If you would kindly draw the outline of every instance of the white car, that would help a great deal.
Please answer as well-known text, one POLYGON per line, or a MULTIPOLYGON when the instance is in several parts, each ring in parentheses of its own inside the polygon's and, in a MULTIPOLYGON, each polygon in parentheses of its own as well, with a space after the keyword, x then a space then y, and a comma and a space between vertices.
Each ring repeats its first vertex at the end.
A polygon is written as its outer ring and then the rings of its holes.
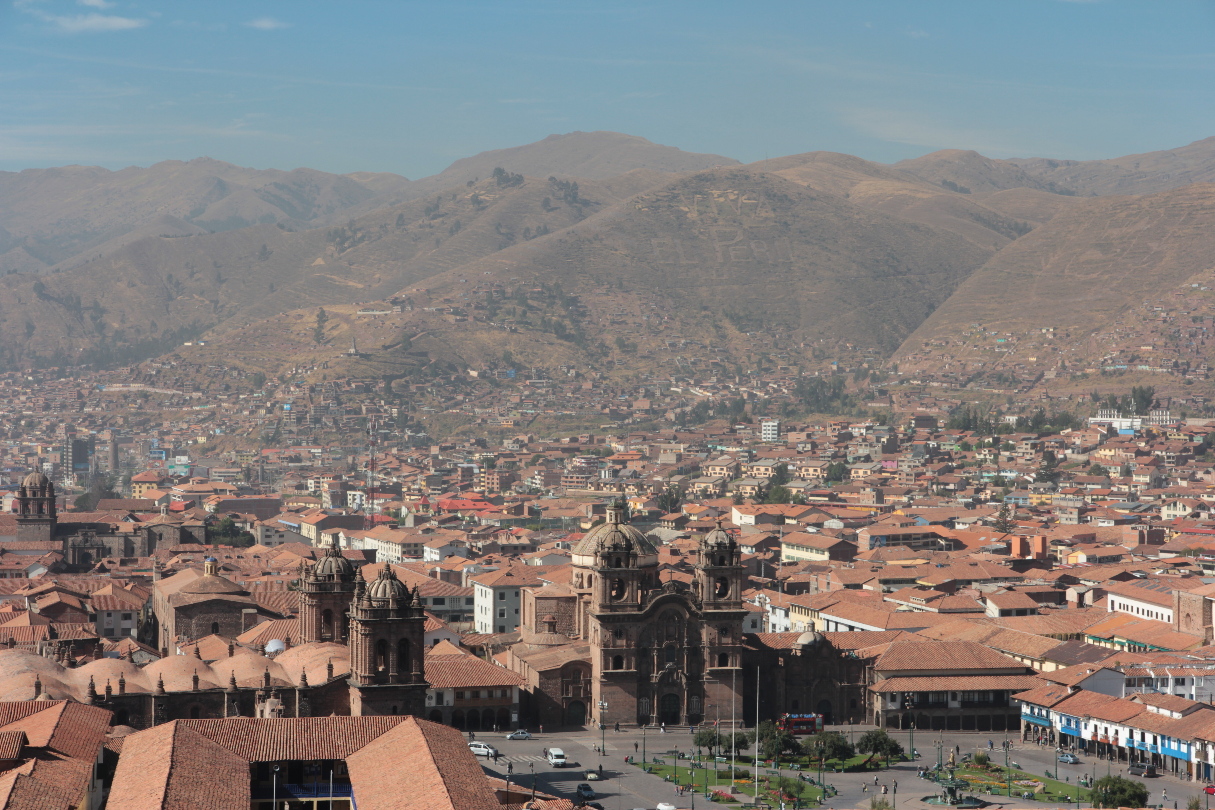
POLYGON ((672 804, 666 802, 657 804, 657 810, 676 810, 676 807, 672 804))
POLYGON ((483 742, 471 742, 467 744, 469 748, 476 756, 495 757, 499 752, 492 746, 483 742))

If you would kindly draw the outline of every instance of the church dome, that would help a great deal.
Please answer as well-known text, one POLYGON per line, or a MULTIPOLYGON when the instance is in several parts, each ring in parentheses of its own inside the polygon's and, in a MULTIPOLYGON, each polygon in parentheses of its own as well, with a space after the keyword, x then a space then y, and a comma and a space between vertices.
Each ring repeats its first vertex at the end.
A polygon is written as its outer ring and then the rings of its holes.
POLYGON ((801 647, 816 647, 822 640, 822 635, 814 631, 806 631, 799 635, 796 644, 801 647))
POLYGON ((325 554, 313 567, 312 576, 318 578, 322 577, 345 581, 351 581, 355 574, 353 563, 342 555, 336 544, 336 539, 333 544, 328 547, 325 554))
POLYGON ((28 474, 24 479, 21 486, 31 490, 34 489, 40 490, 48 486, 51 482, 45 474, 39 471, 35 471, 28 474))
POLYGON ((587 532, 571 552, 574 557, 593 557, 599 553, 613 551, 626 553, 631 552, 640 557, 657 557, 657 549, 649 538, 639 530, 622 521, 622 510, 614 506, 608 508, 606 521, 587 532))
POLYGON ((409 596, 408 588, 399 580, 389 564, 385 563, 377 578, 367 585, 366 596, 372 599, 392 599, 407 600, 409 596))
POLYGON ((204 574, 194 581, 185 585, 179 589, 178 593, 185 594, 246 594, 247 590, 240 585, 218 574, 218 561, 212 557, 208 557, 204 562, 204 574))
POLYGON ((723 529, 719 520, 716 527, 708 532, 704 537, 703 544, 707 547, 712 548, 716 547, 731 548, 734 544, 734 540, 730 533, 723 529))

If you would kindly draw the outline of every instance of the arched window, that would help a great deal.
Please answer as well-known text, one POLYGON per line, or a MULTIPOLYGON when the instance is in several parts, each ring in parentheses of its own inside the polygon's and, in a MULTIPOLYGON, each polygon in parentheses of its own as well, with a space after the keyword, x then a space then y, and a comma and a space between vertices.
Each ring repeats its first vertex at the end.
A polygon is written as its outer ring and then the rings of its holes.
POLYGON ((718 599, 726 598, 730 592, 730 584, 728 579, 724 577, 720 577, 716 579, 715 588, 715 594, 718 599))
POLYGON ((218 635, 220 631, 220 626, 218 622, 211 622, 211 633, 214 635, 218 635))
POLYGON ((664 647, 664 662, 667 664, 675 664, 677 659, 677 650, 676 646, 672 644, 669 644, 664 647))
POLYGON ((330 641, 334 640, 334 635, 333 612, 329 609, 325 609, 321 615, 321 623, 320 632, 321 640, 326 641, 330 641))
POLYGON ((387 660, 388 650, 388 642, 382 639, 377 642, 376 651, 376 670, 386 671, 388 664, 387 660))
POLYGON ((729 658, 729 653, 718 653, 717 667, 730 667, 729 658))
POLYGON ((613 561, 613 568, 619 568, 623 567, 622 564, 622 559, 619 557, 615 557, 613 561))
POLYGON ((614 670, 624 670, 624 659, 622 655, 617 655, 612 658, 611 667, 614 670))
POLYGON ((197 705, 193 705, 190 709, 190 719, 199 719, 201 716, 201 708, 197 705))
POLYGON ((627 587, 623 579, 618 579, 612 580, 610 595, 613 600, 619 600, 625 598, 627 587))

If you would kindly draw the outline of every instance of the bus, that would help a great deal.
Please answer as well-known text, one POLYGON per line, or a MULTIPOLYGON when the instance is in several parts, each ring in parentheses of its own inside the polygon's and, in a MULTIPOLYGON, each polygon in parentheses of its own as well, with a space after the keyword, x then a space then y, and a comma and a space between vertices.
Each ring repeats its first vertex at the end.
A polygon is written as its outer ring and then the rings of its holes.
POLYGON ((819 714, 807 714, 787 713, 782 715, 777 722, 777 727, 796 736, 810 735, 821 732, 823 728, 823 716, 819 714))

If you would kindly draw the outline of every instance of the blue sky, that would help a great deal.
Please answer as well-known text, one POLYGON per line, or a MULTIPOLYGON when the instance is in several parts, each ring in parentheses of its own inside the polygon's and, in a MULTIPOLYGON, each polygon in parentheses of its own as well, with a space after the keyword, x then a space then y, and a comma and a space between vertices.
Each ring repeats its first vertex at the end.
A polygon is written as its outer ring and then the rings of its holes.
POLYGON ((814 150, 833 150, 889 163, 942 148, 971 148, 993 157, 1036 156, 1088 159, 1169 148, 1215 134, 1215 2, 1016 0, 769 2, 567 0, 287 1, 0 0, 0 170, 80 163, 113 168, 204 156, 260 168, 393 171, 415 178, 435 173, 459 157, 576 130, 619 130, 692 151, 713 152, 748 161, 814 150))

